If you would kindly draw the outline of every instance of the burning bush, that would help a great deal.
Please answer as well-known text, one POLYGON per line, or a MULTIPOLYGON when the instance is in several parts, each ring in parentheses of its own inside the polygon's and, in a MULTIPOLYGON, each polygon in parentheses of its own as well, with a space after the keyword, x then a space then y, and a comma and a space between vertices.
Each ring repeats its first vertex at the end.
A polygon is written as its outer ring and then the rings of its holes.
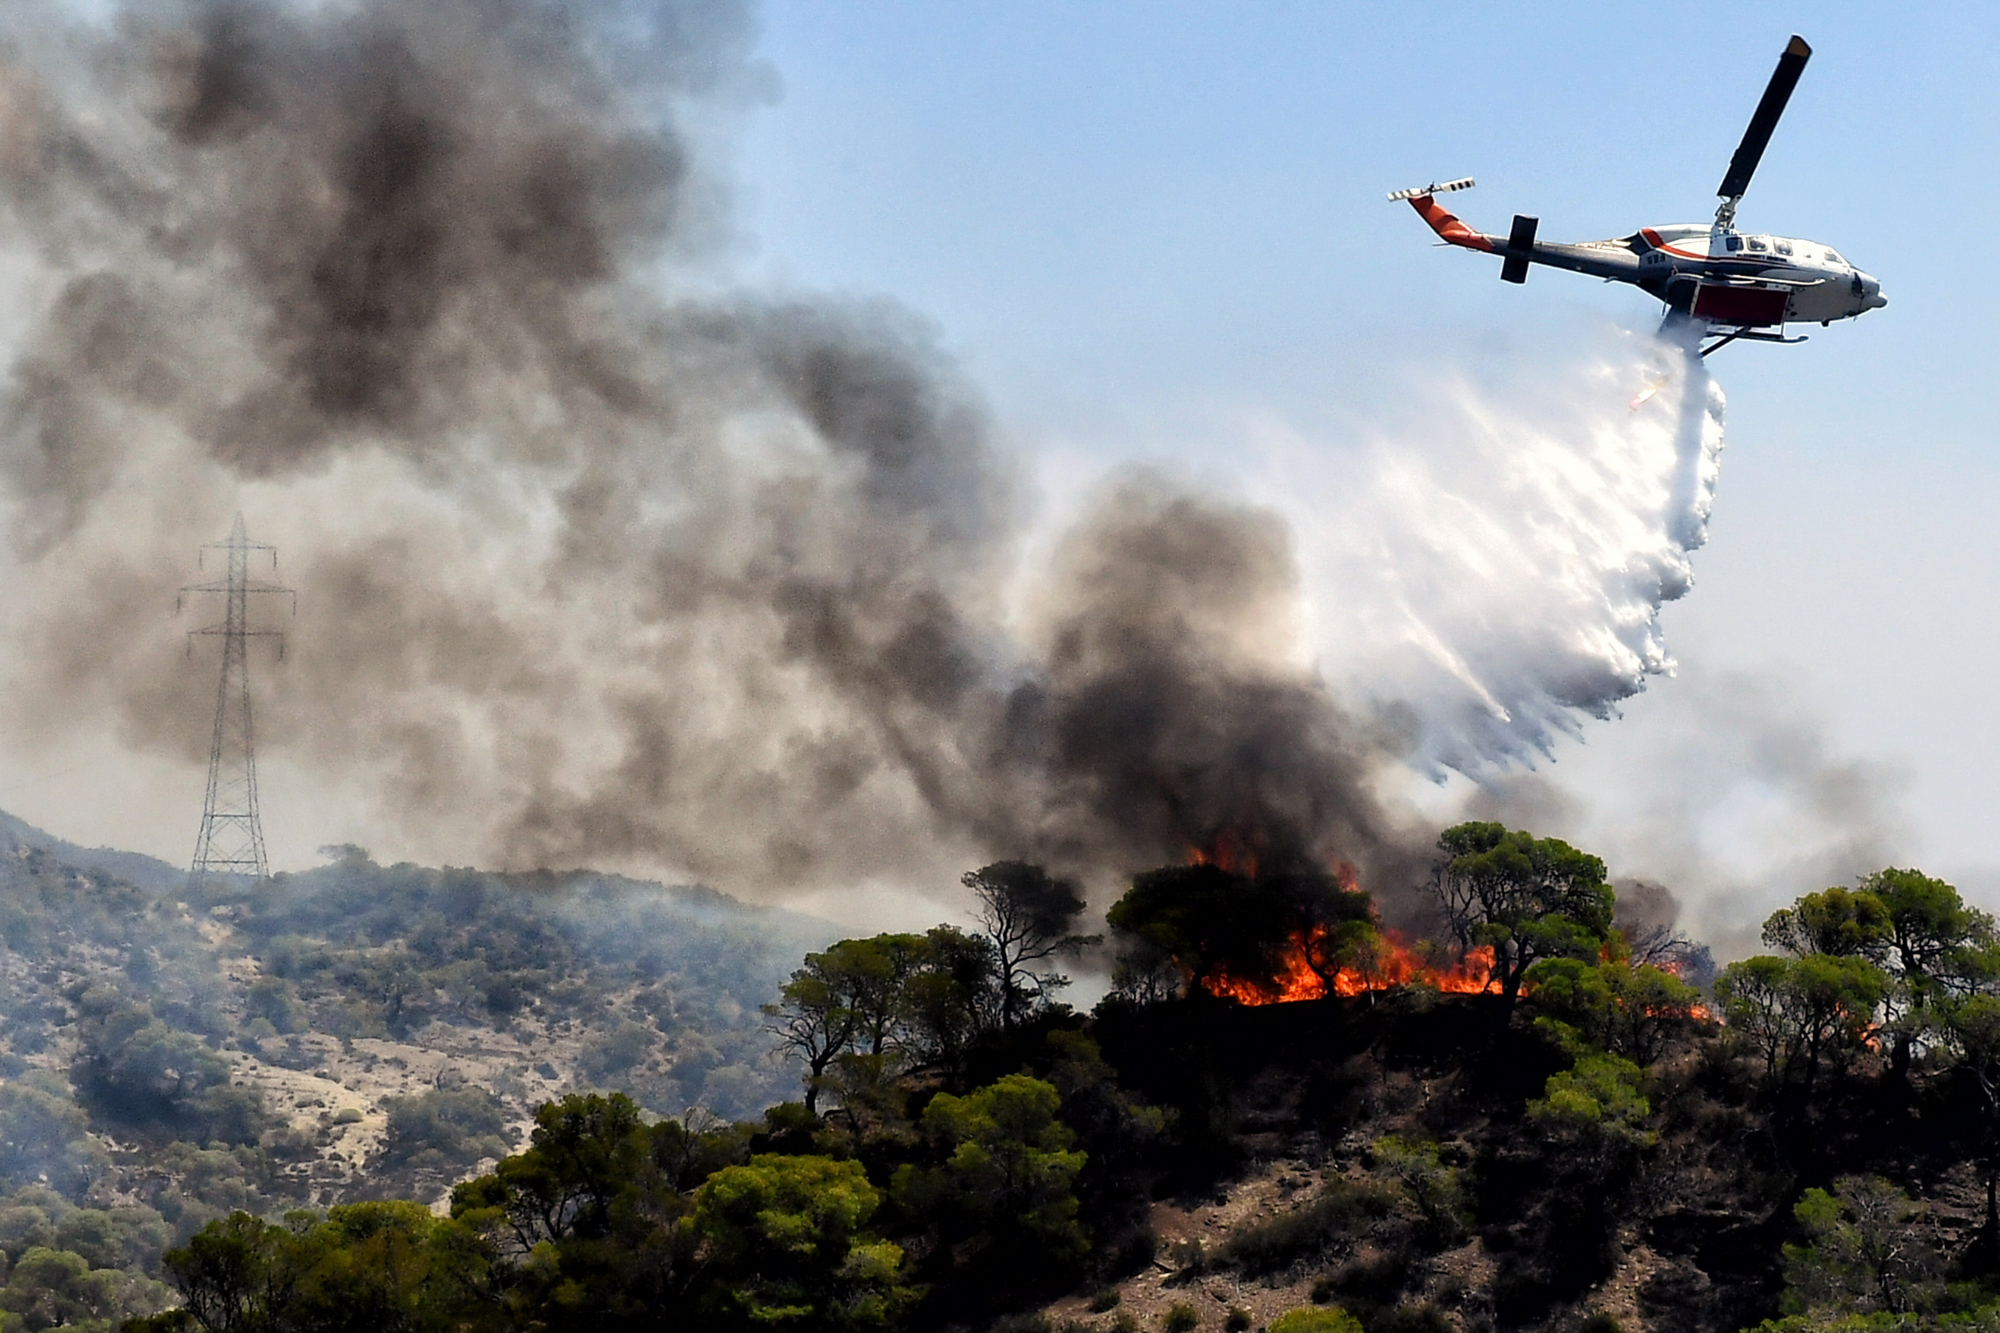
POLYGON ((1140 1001, 1200 993, 1256 1005, 1360 994, 1414 983, 1463 994, 1488 990, 1494 951, 1478 946, 1454 963, 1436 957, 1427 942, 1411 943, 1379 924, 1370 896, 1341 877, 1314 873, 1244 874, 1204 860, 1141 874, 1107 916, 1122 944, 1117 980, 1122 993, 1140 1001))
POLYGON ((1143 872, 1107 915, 1112 928, 1126 941, 1128 954, 1166 956, 1179 971, 1187 988, 1254 1004, 1335 994, 1344 974, 1356 971, 1372 953, 1379 937, 1370 896, 1330 876, 1305 873, 1258 876, 1239 874, 1215 864, 1200 863, 1143 872))

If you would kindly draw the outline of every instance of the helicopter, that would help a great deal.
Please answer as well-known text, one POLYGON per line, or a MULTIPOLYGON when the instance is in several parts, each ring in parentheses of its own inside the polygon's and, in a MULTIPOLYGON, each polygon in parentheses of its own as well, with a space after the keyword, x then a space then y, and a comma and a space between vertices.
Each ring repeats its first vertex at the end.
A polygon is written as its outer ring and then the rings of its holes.
POLYGON ((1797 238, 1739 232, 1736 211, 1812 51, 1800 36, 1792 35, 1717 189, 1720 202, 1712 223, 1645 226, 1627 237, 1583 243, 1554 243, 1537 240, 1538 217, 1517 214, 1506 237, 1478 232, 1437 203, 1437 196, 1473 187, 1471 177, 1391 192, 1390 201, 1407 200, 1444 243, 1502 257, 1501 280, 1523 284, 1531 264, 1540 264, 1636 285, 1666 303, 1662 332, 1691 331, 1710 343, 1699 350, 1703 357, 1736 340, 1794 344, 1808 339, 1786 335, 1786 324, 1818 321, 1823 327, 1887 305, 1879 282, 1825 244, 1797 238))

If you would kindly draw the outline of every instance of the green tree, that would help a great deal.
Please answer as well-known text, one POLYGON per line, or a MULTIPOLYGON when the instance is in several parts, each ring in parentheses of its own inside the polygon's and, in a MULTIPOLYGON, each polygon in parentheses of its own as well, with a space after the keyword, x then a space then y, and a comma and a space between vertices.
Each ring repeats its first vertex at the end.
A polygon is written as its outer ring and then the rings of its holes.
POLYGON ((477 1213, 504 1221, 517 1253, 525 1255, 544 1242, 560 1242, 573 1237, 602 1237, 611 1231, 614 1205, 620 1195, 642 1180, 653 1164, 651 1137, 634 1102, 624 1094, 572 1094, 537 1109, 529 1150, 501 1160, 492 1174, 459 1184, 452 1193, 453 1217, 477 1213))
POLYGON ((1888 868, 1863 878, 1859 888, 1880 901, 1888 920, 1887 946, 1901 973, 1947 983, 1970 974, 1990 975, 1992 968, 1982 956, 1996 947, 1996 930, 1993 916, 1965 904, 1954 886, 1913 869, 1888 868))
POLYGON ((694 1190, 713 1173, 745 1159, 748 1127, 691 1125, 668 1119, 647 1127, 629 1097, 574 1094, 538 1110, 529 1149, 501 1161, 491 1174, 463 1183, 452 1192, 452 1217, 484 1240, 496 1257, 507 1316, 517 1326, 556 1330, 601 1328, 604 1323, 687 1314, 697 1286, 696 1238, 686 1225, 694 1190))
POLYGON ((168 1304, 166 1289, 137 1275, 114 1269, 93 1268, 83 1256, 64 1249, 31 1246, 16 1258, 0 1290, 0 1324, 34 1333, 53 1328, 78 1326, 106 1330, 117 1327, 123 1319, 150 1314, 168 1304))
POLYGON ((1539 1014, 1565 1024, 1588 1043, 1649 1066, 1664 1052, 1671 1034, 1691 1021, 1700 1000, 1700 993, 1664 969, 1616 958, 1593 962, 1570 958, 1540 959, 1529 968, 1525 980, 1529 1006, 1539 1014))
POLYGON ((239 1210, 202 1228, 183 1246, 165 1253, 162 1266, 192 1319, 208 1333, 258 1333, 277 1328, 288 1311, 300 1277, 295 1234, 239 1210))
POLYGON ((816 1114, 819 1095, 828 1069, 839 1056, 851 1049, 862 1019, 853 1002, 852 982, 837 947, 809 955, 780 989, 781 1001, 762 1006, 767 1030, 777 1038, 779 1050, 794 1053, 805 1065, 805 1106, 816 1114))
POLYGON ((898 1246, 870 1235, 865 1229, 881 1201, 860 1163, 815 1156, 760 1154, 744 1165, 727 1167, 711 1176, 696 1194, 691 1226, 703 1245, 703 1260, 714 1269, 714 1283, 707 1303, 710 1313, 748 1326, 803 1330, 884 1328, 914 1294, 899 1284, 904 1252, 898 1246))
POLYGON ((806 1108, 817 1115, 821 1095, 830 1088, 876 1088, 911 1063, 932 1064, 950 1073, 975 1040, 1003 1021, 998 949, 992 941, 942 925, 924 935, 890 934, 843 940, 809 956, 781 990, 781 1001, 764 1007, 768 1031, 778 1037, 778 1050, 795 1052, 805 1064, 806 1108))
POLYGON ((326 1219, 300 1236, 293 1252, 301 1271, 284 1325, 324 1333, 440 1333, 490 1322, 489 1276, 492 1253, 464 1223, 435 1218, 425 1206, 407 1200, 350 1204, 331 1208, 326 1219))
POLYGON ((435 1218, 424 1205, 395 1200, 337 1206, 322 1220, 309 1213, 293 1214, 282 1228, 239 1212, 210 1224, 164 1258, 165 1271, 181 1295, 188 1319, 208 1333, 441 1333, 490 1325, 495 1306, 490 1285, 491 1251, 474 1231, 458 1221, 435 1218))
POLYGON ((905 1041, 913 1063, 938 1069, 949 1080, 956 1080, 968 1052, 980 1038, 1000 1027, 1002 1002, 995 948, 987 937, 971 935, 950 925, 939 925, 925 934, 921 962, 903 989, 905 1041))
POLYGON ((1078 933, 1072 928, 1087 906, 1073 881, 1052 877, 1039 865, 1003 860, 963 874, 961 882, 975 895, 981 928, 993 945, 1000 985, 1002 1026, 1009 1029, 1069 982, 1054 966, 1054 960, 1097 943, 1100 937, 1078 933))
POLYGON ((1782 1305, 1788 1315, 1828 1311, 1852 1314, 1881 1311, 1899 1315, 1925 1306, 1939 1294, 1942 1260, 1916 1224, 1919 1208, 1900 1190, 1883 1178, 1846 1176, 1834 1182, 1834 1190, 1808 1189, 1793 1211, 1807 1238, 1804 1244, 1786 1244, 1782 1251, 1786 1288, 1782 1305))
POLYGON ((1886 952, 1896 974, 1892 1016, 1887 1026, 1891 1042, 1891 1070, 1896 1076, 1907 1078, 1915 1047, 1939 1021, 1936 1010, 1952 997, 1969 994, 2000 979, 2000 934, 1991 915, 1965 905, 1954 886, 1914 870, 1889 868, 1864 877, 1859 887, 1881 903, 1887 922, 1886 952))
POLYGON ((882 934, 864 939, 841 941, 828 951, 837 956, 836 968, 844 980, 849 1003, 857 1016, 852 1043, 857 1052, 875 1057, 903 1053, 909 1013, 908 987, 913 976, 925 962, 927 938, 913 934, 882 934))
POLYGON ((1430 885, 1463 955, 1483 946, 1493 951, 1492 974, 1510 1005, 1516 1000, 1529 968, 1540 959, 1562 957, 1595 959, 1610 929, 1615 901, 1602 861, 1559 840, 1509 831, 1500 823, 1474 822, 1447 829, 1440 837, 1430 885))
POLYGON ((1836 887, 1801 897, 1791 908, 1780 909, 1767 919, 1763 928, 1764 943, 1802 957, 1814 954, 1843 957, 1861 957, 1880 962, 1888 951, 1891 927, 1888 911, 1873 893, 1836 887))
POLYGON ((1810 1089, 1826 1061, 1843 1062, 1864 1048, 1876 1029, 1876 1013, 1889 992, 1889 976, 1863 956, 1813 954, 1794 959, 1760 956, 1729 965, 1716 982, 1715 992, 1732 1031, 1764 1055, 1767 1075, 1782 1080, 1800 1078, 1810 1089))
POLYGON ((1640 1089, 1643 1072, 1635 1062, 1603 1052, 1584 1052, 1570 1070, 1558 1072, 1547 1080, 1543 1097, 1529 1102, 1526 1110, 1532 1119, 1576 1136, 1596 1148, 1647 1146, 1656 1138, 1641 1127, 1653 1108, 1640 1089))
POLYGON ((925 1171, 910 1165, 899 1168, 894 1184, 899 1203, 918 1215, 936 1216, 941 1211, 992 1235, 1010 1248, 1060 1261, 1076 1260, 1088 1249, 1088 1238, 1079 1222, 1074 1184, 1087 1156, 1074 1148, 1074 1134, 1059 1118, 1060 1096, 1054 1085, 1025 1074, 1013 1074, 962 1097, 940 1094, 925 1107, 922 1126, 949 1153, 940 1169, 925 1171))
POLYGON ((1963 997, 1948 997, 1938 1007, 1938 1030, 1948 1048, 1955 1054, 1958 1064, 1979 1091, 1983 1110, 1980 1152, 1986 1199, 1985 1240, 1990 1249, 2000 1253, 2000 995, 1977 994, 1963 997))

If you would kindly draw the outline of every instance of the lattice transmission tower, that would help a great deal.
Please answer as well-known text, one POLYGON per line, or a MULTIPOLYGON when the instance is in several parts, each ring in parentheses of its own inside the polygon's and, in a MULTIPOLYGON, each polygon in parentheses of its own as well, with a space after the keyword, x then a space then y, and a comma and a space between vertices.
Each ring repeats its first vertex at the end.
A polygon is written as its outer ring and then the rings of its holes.
POLYGON ((252 594, 290 595, 296 613, 296 593, 291 589, 249 578, 250 553, 270 551, 273 571, 277 568, 276 547, 248 540, 243 518, 238 515, 227 541, 203 545, 199 556, 203 567, 209 550, 226 553, 226 578, 181 588, 183 602, 188 594, 221 594, 227 601, 222 623, 189 632, 189 648, 197 635, 222 637, 223 650, 203 818, 191 869, 191 882, 198 884, 211 873, 267 876, 268 866, 260 820, 255 767, 254 734, 247 652, 250 638, 278 638, 280 659, 284 653, 282 632, 250 628, 248 611, 252 594))

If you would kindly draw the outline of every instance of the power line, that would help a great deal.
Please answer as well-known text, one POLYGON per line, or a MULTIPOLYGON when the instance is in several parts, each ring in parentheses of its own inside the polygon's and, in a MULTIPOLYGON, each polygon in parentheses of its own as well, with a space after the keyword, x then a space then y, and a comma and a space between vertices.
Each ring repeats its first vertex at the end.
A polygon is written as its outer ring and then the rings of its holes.
POLYGON ((248 541, 244 520, 238 514, 227 541, 201 547, 202 563, 208 551, 226 552, 227 573, 224 579, 182 587, 181 594, 218 594, 226 597, 226 613, 222 623, 189 632, 189 647, 196 636, 219 636, 224 640, 203 819, 191 868, 191 885, 198 885, 211 874, 247 875, 263 879, 269 872, 260 820, 255 766, 253 721, 247 658, 249 638, 277 638, 282 660, 284 638, 280 631, 250 629, 248 618, 249 597, 255 593, 291 595, 296 614, 296 591, 275 584, 252 580, 247 575, 251 551, 270 551, 274 573, 277 563, 275 546, 248 541))

